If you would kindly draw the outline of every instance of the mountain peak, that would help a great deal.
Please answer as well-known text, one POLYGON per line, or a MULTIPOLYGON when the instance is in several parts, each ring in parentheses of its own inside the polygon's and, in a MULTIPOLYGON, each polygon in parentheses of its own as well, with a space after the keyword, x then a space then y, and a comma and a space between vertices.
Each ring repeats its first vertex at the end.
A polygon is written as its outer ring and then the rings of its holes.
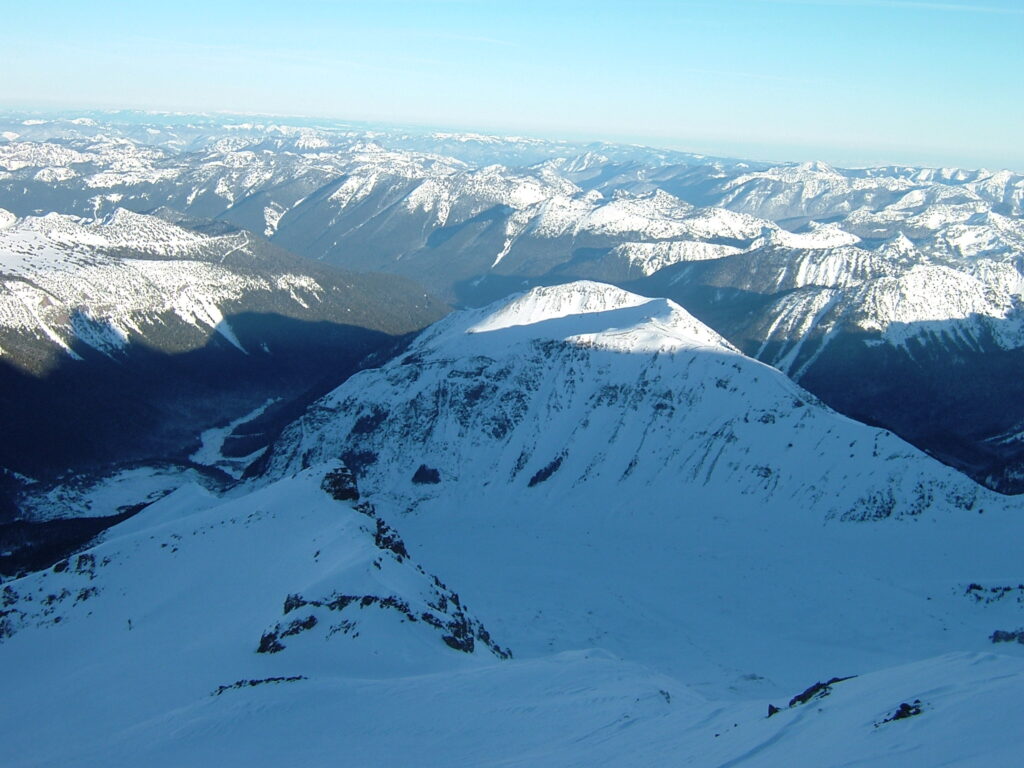
POLYGON ((555 339, 621 351, 646 352, 675 350, 687 347, 714 347, 733 352, 735 348, 722 337, 670 300, 647 298, 610 285, 591 281, 578 281, 568 284, 536 288, 507 300, 500 301, 475 314, 459 327, 462 332, 473 335, 503 332, 510 340, 514 337, 555 339))
POLYGON ((117 206, 108 214, 102 218, 99 222, 101 226, 111 226, 113 227, 122 226, 145 222, 152 218, 148 215, 137 213, 127 208, 121 206, 117 206))
POLYGON ((800 164, 799 169, 802 171, 840 176, 836 169, 827 163, 819 160, 820 161, 811 161, 800 164))
POLYGON ((566 284, 534 288, 511 299, 497 302, 492 307, 501 306, 485 321, 472 328, 469 332, 481 332, 514 326, 535 324, 547 320, 574 315, 583 315, 641 305, 650 300, 611 285, 587 280, 566 284))

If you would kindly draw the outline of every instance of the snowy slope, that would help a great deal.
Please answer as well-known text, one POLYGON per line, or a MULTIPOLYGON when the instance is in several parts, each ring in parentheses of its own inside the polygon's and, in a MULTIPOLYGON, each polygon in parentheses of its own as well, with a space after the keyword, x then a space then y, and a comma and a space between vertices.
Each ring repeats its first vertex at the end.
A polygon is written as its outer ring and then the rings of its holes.
POLYGON ((945 340, 982 349, 987 343, 1005 351, 1024 347, 1024 319, 1020 309, 1024 300, 1024 273, 1019 259, 977 259, 969 265, 953 265, 924 258, 914 261, 896 246, 878 253, 852 246, 815 250, 792 250, 768 247, 692 266, 672 276, 672 284, 736 289, 769 298, 751 319, 737 313, 737 319, 746 326, 729 323, 729 331, 762 345, 777 344, 775 356, 757 356, 801 380, 800 365, 794 365, 788 354, 794 347, 823 348, 840 334, 869 333, 897 348, 912 340, 937 346, 945 340))
POLYGON ((99 545, 44 572, 5 584, 0 660, 12 709, 0 726, 0 755, 5 765, 106 765, 113 759, 156 765, 336 764, 339 754, 358 765, 794 765, 978 765, 983 760, 1011 764, 1020 750, 1022 647, 1015 639, 1024 602, 1016 543, 1024 529, 1019 506, 980 488, 891 436, 829 412, 775 370, 751 360, 678 306, 591 282, 530 291, 489 307, 453 314, 424 333, 400 359, 352 377, 281 436, 266 476, 219 498, 188 484, 107 533, 99 545), (359 472, 358 501, 339 455, 359 472))
POLYGON ((186 485, 104 535, 104 542, 44 572, 4 584, 0 647, 7 693, 18 691, 17 727, 8 711, 1 754, 4 765, 43 762, 48 754, 89 751, 119 732, 222 694, 231 702, 237 680, 270 679, 266 685, 298 685, 310 676, 384 677, 479 666, 481 655, 500 660, 509 655, 463 607, 458 595, 410 561, 401 538, 367 504, 352 500, 351 484, 329 466, 230 502, 221 502, 196 485, 186 485), (15 734, 18 729, 51 729, 55 685, 70 706, 57 721, 66 736, 47 743, 15 734), (102 708, 79 706, 98 696, 108 703, 102 708))
MULTIPOLYGON (((245 248, 248 242, 246 234, 215 239, 201 236, 154 218, 122 211, 104 222, 85 223, 53 213, 40 219, 29 218, 0 230, 0 272, 3 276, 0 324, 5 330, 48 340, 73 359, 79 357, 70 346, 76 340, 104 352, 127 346, 131 337, 145 335, 139 324, 159 323, 164 314, 175 315, 179 321, 209 333, 217 331, 234 345, 240 346, 219 307, 250 292, 273 290, 277 287, 256 276, 247 276, 201 259, 216 250, 223 254, 245 248), (153 255, 157 258, 123 259, 116 255, 117 249, 130 247, 139 256, 153 255)), ((314 296, 323 289, 312 280, 305 279, 307 293, 314 296)), ((301 276, 283 276, 302 283, 301 276)))
MULTIPOLYGON (((366 301, 349 275, 316 269, 287 254, 275 253, 247 232, 207 236, 153 216, 119 209, 103 219, 83 219, 52 213, 42 217, 3 217, 0 239, 0 354, 31 370, 40 367, 39 358, 63 356, 78 360, 80 345, 111 356, 140 341, 164 350, 196 348, 215 334, 244 354, 248 352, 236 336, 226 315, 243 311, 269 311, 304 319, 354 323, 367 322, 366 301)), ((394 306, 372 308, 387 327, 390 313, 415 312, 415 306, 403 307, 397 295, 404 287, 397 285, 394 306)), ((420 296, 425 309, 432 303, 420 296)))
MULTIPOLYGON (((297 469, 303 462, 333 456, 355 445, 379 456, 365 470, 379 487, 409 487, 409 480, 396 474, 397 454, 410 450, 407 440, 396 440, 392 430, 417 436, 421 452, 437 462, 443 476, 480 485, 496 470, 513 481, 523 481, 548 461, 564 454, 554 485, 627 480, 632 483, 685 469, 689 477, 742 483, 755 495, 813 499, 821 514, 837 517, 852 515, 861 498, 890 493, 889 480, 925 473, 929 487, 939 484, 955 506, 976 495, 974 484, 939 468, 898 439, 832 414, 772 369, 743 357, 725 340, 669 300, 644 298, 601 283, 580 282, 561 286, 535 289, 508 302, 452 315, 423 334, 400 360, 361 375, 320 402, 278 447, 274 466, 277 474, 297 469), (819 456, 786 456, 793 430, 807 430, 819 456), (723 448, 741 438, 743 461, 717 460, 723 448), (882 479, 873 465, 878 457, 900 457, 882 479), (841 477, 846 488, 825 498, 812 489, 818 484, 834 486, 841 477), (565 432, 554 439, 545 437, 557 425, 565 432), (615 454, 607 454, 608 438, 615 436, 615 454), (546 457, 542 446, 560 447, 546 457)), ((918 514, 930 506, 916 495, 899 493, 895 507, 878 516, 918 514)))
POLYGON ((735 687, 794 685, 805 676, 905 662, 923 654, 989 646, 990 617, 973 614, 961 591, 979 573, 1012 580, 1018 566, 1003 536, 1020 525, 1018 506, 938 464, 888 433, 846 419, 823 407, 776 371, 743 356, 670 301, 646 299, 600 284, 579 283, 532 291, 506 303, 451 316, 423 334, 400 360, 360 374, 314 406, 274 447, 271 476, 284 476, 310 463, 341 456, 361 472, 363 486, 383 508, 410 515, 401 524, 434 567, 465 584, 481 614, 519 649, 533 653, 599 644, 703 685, 718 695, 735 687), (440 544, 437 532, 459 530, 457 550, 440 544))

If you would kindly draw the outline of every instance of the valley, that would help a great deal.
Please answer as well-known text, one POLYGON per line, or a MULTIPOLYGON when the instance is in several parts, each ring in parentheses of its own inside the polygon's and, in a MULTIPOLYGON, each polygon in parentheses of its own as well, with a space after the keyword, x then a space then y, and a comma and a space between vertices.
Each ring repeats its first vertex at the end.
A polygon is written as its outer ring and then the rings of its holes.
POLYGON ((430 132, 350 123, 123 112, 0 118, 0 658, 6 690, 0 761, 8 766, 141 764, 592 765, 794 766, 915 765, 1012 764, 1019 752, 1024 643, 1019 543, 1024 532, 1024 410, 1019 372, 1024 346, 1024 177, 1005 171, 762 163, 626 145, 430 132))

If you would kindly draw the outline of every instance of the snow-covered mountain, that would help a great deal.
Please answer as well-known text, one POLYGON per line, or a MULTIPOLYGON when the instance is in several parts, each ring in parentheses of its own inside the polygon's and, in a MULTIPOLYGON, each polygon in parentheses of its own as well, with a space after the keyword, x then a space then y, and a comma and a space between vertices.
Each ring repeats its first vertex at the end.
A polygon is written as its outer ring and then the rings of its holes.
MULTIPOLYGON (((1002 244, 990 251, 950 248, 953 231, 971 228, 958 224, 940 227, 931 247, 913 243, 902 231, 873 250, 858 244, 819 248, 789 248, 774 243, 712 261, 673 266, 634 285, 638 291, 675 297, 753 356, 775 366, 843 412, 880 423, 996 487, 1013 493, 1021 489, 1016 468, 1024 457, 1012 447, 992 448, 992 440, 1024 419, 1020 403, 1019 377, 1012 374, 1024 361, 1024 240, 1020 240, 1020 221, 1005 226, 1002 244)), ((990 230, 984 219, 971 227, 990 230)))
MULTIPOLYGON (((271 398, 279 410, 337 384, 368 354, 382 349, 443 315, 443 306, 414 284, 396 277, 358 275, 294 256, 245 231, 203 232, 166 220, 179 217, 142 214, 119 208, 100 219, 82 219, 65 214, 19 217, 0 211, 0 413, 5 431, 0 466, 35 477, 122 460, 186 458, 201 431, 233 420, 271 398), (74 440, 61 439, 70 428, 80 435, 74 440)), ((251 443, 239 459, 257 450, 251 443)))
POLYGON ((83 220, 59 214, 17 219, 6 211, 0 212, 0 354, 30 371, 46 367, 48 359, 62 354, 74 360, 82 359, 73 347, 83 345, 108 356, 142 341, 167 352, 200 347, 215 334, 244 354, 262 351, 245 349, 226 316, 246 312, 273 311, 299 320, 344 322, 397 334, 417 329, 416 314, 437 311, 428 296, 399 296, 403 289, 412 294, 412 287, 396 282, 392 301, 373 306, 368 296, 358 296, 354 275, 324 269, 282 253, 244 231, 220 235, 205 235, 156 217, 119 208, 101 220, 83 220), (33 359, 31 348, 50 352, 33 359))
POLYGON ((890 434, 871 429, 827 411, 777 371, 743 356, 726 340, 669 300, 644 298, 609 285, 586 281, 534 290, 479 310, 455 313, 420 336, 401 357, 380 368, 364 372, 320 402, 282 436, 269 466, 274 477, 341 455, 366 456, 356 464, 372 487, 395 493, 419 485, 402 472, 413 450, 440 476, 476 486, 522 482, 531 487, 551 477, 545 488, 593 483, 664 485, 658 478, 672 476, 741 488, 760 502, 779 495, 802 504, 814 504, 824 517, 898 516, 919 514, 928 507, 938 486, 947 502, 962 509, 974 507, 975 485, 952 470, 943 470, 940 483, 934 463, 890 434), (815 455, 789 454, 794 433, 807 430, 815 455), (881 457, 893 460, 891 473, 871 468, 860 482, 861 462, 881 457), (907 465, 927 466, 928 478, 908 480, 907 465), (892 499, 868 515, 869 499, 892 499), (728 445, 739 443, 744 456, 729 456, 728 445), (914 491, 917 486, 930 489, 928 497, 914 491))
POLYGON ((629 147, 451 134, 408 135, 397 131, 243 123, 217 125, 195 118, 196 124, 147 126, 144 144, 135 125, 119 123, 80 125, 61 120, 10 126, 15 139, 0 145, 4 187, 21 215, 44 209, 95 216, 119 205, 146 211, 161 204, 196 216, 224 218, 303 254, 347 265, 392 270, 428 278, 449 293, 465 276, 508 275, 537 278, 581 259, 585 268, 596 259, 592 249, 605 249, 603 268, 632 268, 643 275, 678 261, 730 255, 714 245, 750 250, 767 242, 790 249, 819 249, 859 244, 872 253, 903 232, 924 255, 956 259, 1020 252, 1024 177, 1008 172, 886 168, 841 171, 822 163, 774 166, 629 147), (431 275, 430 260, 444 258, 445 276, 431 275), (660 251, 655 261, 628 255, 656 248, 660 251), (37 175, 66 177, 39 182, 37 175))
POLYGON ((297 254, 352 270, 392 273, 410 278, 454 304, 479 306, 525 287, 590 278, 677 301, 748 354, 778 367, 842 412, 885 426, 992 487, 1014 493, 1024 488, 1024 453, 1016 442, 1000 440, 1024 422, 1024 389, 1015 373, 1024 362, 1019 310, 1024 259, 1024 175, 1008 171, 887 167, 842 170, 820 162, 770 164, 603 143, 588 144, 472 134, 412 132, 392 127, 313 121, 177 115, 90 114, 73 117, 0 116, 0 205, 22 218, 52 213, 102 219, 119 209, 215 221, 207 234, 224 236, 237 227, 297 254))
POLYGON ((776 370, 747 357, 676 304, 588 281, 532 290, 481 309, 454 313, 424 332, 396 360, 354 375, 282 434, 262 475, 219 499, 189 484, 108 531, 97 546, 4 586, 0 658, 12 711, 0 727, 5 765, 101 765, 117 758, 156 765, 271 762, 334 763, 340 753, 359 764, 578 765, 792 765, 795 759, 825 766, 1012 763, 1020 749, 1021 591, 1017 546, 1024 524, 1019 503, 984 489, 890 434, 835 414, 776 370))
MULTIPOLYGON (((973 569, 1013 569, 1011 552, 1002 567, 987 558, 999 552, 951 554, 953 529, 1016 526, 1018 505, 982 488, 888 433, 851 421, 829 410, 772 368, 750 360, 671 301, 638 297, 607 285, 583 282, 531 291, 507 302, 450 316, 417 339, 401 358, 359 374, 311 408, 273 447, 268 476, 279 478, 339 455, 359 472, 361 488, 384 509, 410 516, 402 523, 434 567, 459 579, 489 623, 516 647, 535 653, 565 643, 583 645, 612 626, 622 628, 612 651, 647 649, 643 659, 699 681, 748 667, 781 683, 789 673, 781 658, 818 659, 814 674, 822 674, 845 653, 823 635, 855 636, 866 617, 845 600, 822 604, 820 574, 812 585, 793 583, 784 562, 803 561, 809 572, 830 571, 842 591, 871 571, 864 593, 850 598, 865 610, 903 580, 948 578, 963 557, 962 579, 973 569), (754 650, 696 608, 710 595, 685 592, 684 584, 742 584, 723 591, 750 633, 767 640, 754 650), (916 552, 882 566, 873 559, 905 537, 918 541, 916 552), (459 530, 459 549, 438 556, 435 531, 459 530), (502 615, 487 615, 486 593, 502 593, 502 615), (804 640, 777 625, 780 615, 804 632, 804 640), (534 615, 550 615, 558 628, 532 626, 534 615), (653 585, 673 584, 672 597, 657 594, 653 585), (544 583, 566 582, 540 597, 544 583), (823 634, 809 639, 818 620, 823 634)), ((987 647, 989 630, 950 625, 946 613, 934 613, 924 591, 901 604, 890 628, 895 634, 854 663, 894 663, 911 643, 914 648, 987 647), (925 642, 916 633, 938 620, 925 642)))

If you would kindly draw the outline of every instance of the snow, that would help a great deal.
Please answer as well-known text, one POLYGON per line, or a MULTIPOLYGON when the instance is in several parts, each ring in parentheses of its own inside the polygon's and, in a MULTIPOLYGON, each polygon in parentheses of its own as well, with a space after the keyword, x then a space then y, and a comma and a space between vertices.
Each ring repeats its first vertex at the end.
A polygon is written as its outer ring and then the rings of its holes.
POLYGON ((823 163, 807 163, 800 165, 784 165, 734 176, 723 184, 724 195, 719 204, 731 209, 774 220, 779 220, 801 216, 832 215, 851 212, 853 201, 861 199, 886 198, 913 190, 914 182, 907 178, 886 174, 860 177, 841 173, 823 163))
POLYGON ((683 240, 651 243, 637 242, 624 243, 615 247, 613 254, 624 259, 630 264, 638 268, 643 275, 650 275, 665 267, 681 262, 719 259, 742 252, 739 247, 704 242, 683 240))
POLYGON ((405 203, 409 212, 422 211, 430 213, 436 212, 436 221, 439 226, 444 226, 450 213, 452 195, 449 183, 442 179, 427 179, 417 186, 406 198, 405 203))
POLYGON ((318 404, 275 445, 270 476, 220 497, 188 483, 105 534, 101 543, 66 565, 5 584, 5 629, 0 651, 11 709, 0 725, 0 759, 6 765, 107 765, 112 759, 150 765, 335 764, 340 753, 355 764, 613 765, 788 766, 801 754, 824 766, 1012 763, 1019 751, 1024 654, 1016 643, 991 644, 994 629, 1015 630, 1021 598, 1000 590, 1021 580, 1016 546, 1024 526, 1016 503, 987 492, 886 433, 837 416, 774 371, 725 346, 694 338, 693 319, 670 305, 590 282, 536 290, 488 308, 454 314, 420 337, 399 361, 358 374, 318 404), (333 500, 320 486, 346 448, 377 453, 358 481, 364 507, 333 500), (454 649, 419 615, 426 611, 455 622, 455 612, 514 656, 504 660, 478 637, 472 654, 454 649), (595 345, 623 331, 664 335, 661 344, 595 345), (789 706, 790 699, 816 682, 852 675, 820 697, 789 706), (439 470, 439 484, 418 485, 409 479, 422 462, 439 470), (409 605, 410 614, 361 601, 360 595, 409 605), (279 653, 255 653, 270 632, 285 646, 279 653), (331 595, 357 596, 340 611, 326 607, 331 595), (537 482, 528 482, 558 455, 562 462, 537 482), (893 721, 903 703, 921 713, 893 721), (387 409, 373 427, 366 416, 387 409))
POLYGON ((85 163, 97 158, 92 154, 75 151, 55 143, 40 143, 25 141, 14 141, 0 146, 0 167, 10 171, 14 171, 24 168, 34 168, 61 167, 78 163, 85 163))
MULTIPOLYGON (((8 706, 0 724, 0 763, 7 765, 335 765, 551 765, 840 766, 1013 765, 1020 758, 1024 653, 1020 642, 992 643, 993 632, 1021 630, 1020 502, 985 490, 885 432, 842 418, 765 364, 750 360, 676 304, 589 281, 533 290, 484 308, 455 313, 424 333, 395 361, 357 375, 309 409, 270 450, 268 475, 217 495, 196 467, 136 467, 90 482, 78 477, 35 493, 35 516, 104 515, 141 502, 156 502, 62 566, 0 585, 0 661, 8 706), (473 654, 455 650, 421 614, 454 618, 465 606, 464 619, 515 655, 503 660, 477 636, 473 654), (320 485, 343 454, 357 466, 364 508, 329 498, 320 485), (789 708, 789 699, 814 682, 850 674, 824 697, 789 708), (377 598, 338 612, 325 604, 338 594, 377 598), (281 653, 255 653, 264 636, 277 631, 281 653), (920 715, 891 721, 901 705, 920 701, 920 715), (412 481, 420 465, 437 471, 438 484, 412 481), (288 636, 290 622, 313 616, 318 623, 288 636), (410 605, 409 614, 380 607, 388 598, 410 605), (307 602, 285 614, 292 594, 307 602)), ((1024 347, 1022 179, 1008 172, 897 168, 841 171, 820 163, 779 166, 719 163, 690 175, 650 156, 616 176, 621 147, 590 153, 558 146, 560 160, 524 168, 472 163, 394 148, 401 140, 386 132, 321 132, 285 125, 230 125, 234 138, 206 137, 201 159, 111 135, 90 142, 14 141, 0 146, 2 177, 84 190, 95 213, 172 188, 178 200, 230 209, 259 193, 263 235, 274 238, 321 200, 324 185, 347 233, 380 214, 414 217, 412 245, 382 239, 377 246, 395 260, 422 247, 430 231, 498 210, 491 268, 512 275, 535 253, 554 268, 586 247, 645 275, 687 260, 739 276, 725 287, 778 293, 757 321, 764 353, 797 380, 840 333, 853 327, 899 347, 916 338, 1024 347), (283 139, 281 153, 252 150, 258 143, 283 139)), ((167 311, 240 347, 222 309, 247 291, 282 290, 301 308, 320 300, 325 289, 303 275, 246 276, 209 259, 248 247, 243 238, 209 238, 126 209, 102 219, 0 216, 0 326, 40 336, 70 356, 74 338, 111 355, 167 311)), ((223 441, 266 407, 204 434, 192 460, 237 475, 251 459, 225 460, 223 441)), ((436 140, 496 149, 545 142, 438 133, 436 140)), ((342 232, 316 233, 343 246, 342 232)))
MULTIPOLYGON (((797 250, 766 246, 748 252, 742 281, 733 277, 734 287, 768 294, 778 292, 777 299, 762 312, 760 336, 763 351, 771 341, 795 350, 805 341, 821 344, 819 351, 840 333, 852 330, 879 334, 882 341, 900 347, 912 339, 943 338, 975 347, 993 342, 1006 350, 1024 347, 1024 326, 1019 309, 1024 298, 1024 277, 1013 251, 984 256, 978 250, 962 247, 953 260, 928 259, 919 246, 900 233, 874 251, 858 246, 797 250), (794 293, 782 292, 815 287, 828 290, 828 298, 819 292, 805 290, 794 293), (963 261, 966 251, 971 250, 970 261, 963 261)), ((793 372, 781 353, 771 362, 793 372)), ((952 239, 953 226, 944 232, 952 239)))
POLYGON ((276 231, 281 217, 286 211, 279 205, 275 205, 265 206, 263 210, 265 223, 264 236, 268 237, 272 237, 276 231))
POLYGON ((492 311, 484 310, 485 319, 469 328, 467 333, 479 333, 517 326, 538 324, 548 320, 625 308, 640 306, 650 301, 612 286, 586 281, 582 281, 566 287, 537 288, 508 302, 499 302, 498 309, 492 311))
POLYGON ((367 176, 351 176, 345 180, 331 196, 329 200, 335 203, 340 207, 346 207, 367 198, 373 191, 380 177, 374 173, 367 176))
POLYGON ((977 324, 987 318, 1007 321, 989 326, 997 342, 1007 349, 1024 347, 1024 324, 1015 312, 1023 294, 1024 282, 1019 272, 1007 264, 1001 280, 986 280, 939 265, 914 267, 898 278, 881 279, 865 287, 851 303, 861 318, 858 324, 865 329, 882 331, 886 339, 895 345, 904 344, 910 338, 929 333, 949 334, 977 338, 985 333, 977 324))
POLYGON ((785 247, 798 249, 819 248, 831 248, 847 245, 854 245, 860 242, 860 238, 843 230, 835 223, 813 226, 809 232, 803 233, 795 233, 782 229, 774 230, 771 235, 771 242, 785 247))
POLYGON ((224 442, 241 426, 264 414, 265 410, 280 399, 272 398, 250 412, 221 427, 213 427, 200 434, 200 447, 188 458, 195 463, 218 468, 236 479, 240 479, 245 470, 264 450, 263 448, 251 455, 243 457, 224 457, 223 452, 224 442))
POLYGON ((297 304, 308 309, 311 305, 319 302, 324 298, 325 290, 318 282, 309 276, 286 273, 276 277, 274 283, 276 289, 287 292, 292 300, 297 304))
POLYGON ((5 718, 2 760, 5 766, 50 759, 72 748, 83 761, 91 750, 108 751, 111 737, 147 727, 179 707, 204 706, 218 687, 243 679, 301 675, 383 679, 415 673, 473 668, 496 656, 479 640, 474 654, 452 649, 426 620, 411 620, 398 610, 357 604, 335 609, 302 607, 296 615, 320 615, 322 622, 305 633, 280 638, 286 647, 279 653, 254 654, 264 634, 280 621, 286 597, 301 594, 309 600, 341 595, 396 597, 415 618, 429 611, 442 622, 463 621, 464 611, 447 591, 407 559, 374 541, 381 528, 370 514, 330 498, 319 486, 322 468, 233 502, 219 502, 194 486, 184 486, 105 535, 104 543, 72 559, 68 569, 44 572, 5 584, 3 655, 7 692, 22 694, 16 719, 5 718), (56 719, 38 717, 58 679, 63 701, 72 705, 56 719), (71 702, 92 701, 97 695, 110 696, 109 707, 79 707, 71 702), (39 741, 55 722, 70 738, 39 741), (35 598, 37 589, 58 594, 50 602, 35 598), (37 641, 45 637, 48 652, 40 655, 37 641), (52 652, 52 665, 38 663, 52 652), (326 625, 340 621, 333 634, 326 625), (248 543, 236 550, 240 536, 248 543), (24 738, 34 728, 35 738, 24 738))
POLYGON ((265 277, 258 273, 232 270, 221 263, 228 254, 248 251, 250 244, 247 233, 213 237, 198 234, 151 216, 119 209, 101 220, 85 220, 54 214, 17 220, 5 211, 0 223, 0 326, 24 333, 41 333, 66 354, 76 358, 68 343, 74 338, 106 353, 125 347, 131 339, 144 335, 144 326, 163 323, 162 316, 170 312, 204 333, 215 332, 246 353, 220 308, 253 292, 283 291, 298 305, 306 309, 322 300, 324 289, 309 276, 286 273, 265 277))
MULTIPOLYGON (((646 299, 611 286, 587 281, 580 281, 564 286, 535 289, 509 302, 496 312, 483 312, 485 318, 466 329, 465 334, 477 335, 524 327, 527 332, 519 334, 499 333, 505 345, 521 339, 532 341, 541 338, 566 341, 588 347, 636 352, 675 351, 690 347, 709 347, 732 351, 733 347, 724 339, 673 302, 662 299, 646 299)), ((490 339, 483 339, 473 347, 500 343, 490 339)))
POLYGON ((78 176, 77 172, 70 168, 61 167, 55 168, 45 168, 41 169, 34 175, 34 179, 41 182, 51 184, 68 181, 78 176))
POLYGON ((101 220, 78 220, 73 217, 51 214, 41 217, 27 217, 22 226, 27 230, 39 232, 52 241, 62 245, 107 248, 130 247, 143 251, 165 255, 188 254, 207 242, 208 238, 151 216, 136 213, 123 208, 118 208, 101 220))
POLYGON ((97 745, 75 755, 77 765, 101 765, 115 753, 120 760, 155 766, 216 763, 227 766, 298 764, 314 766, 334 764, 339 754, 357 765, 594 766, 647 766, 685 760, 689 766, 789 766, 795 756, 814 755, 814 764, 825 768, 859 763, 897 768, 940 764, 965 768, 990 762, 1012 765, 1018 753, 1012 718, 1023 715, 1013 686, 1020 683, 1020 665, 1007 658, 955 657, 850 681, 821 702, 765 720, 765 706, 722 706, 697 701, 679 685, 596 652, 557 655, 548 660, 515 662, 467 672, 428 675, 391 681, 321 679, 229 692, 186 706, 172 718, 156 718, 120 735, 109 749, 97 745), (913 692, 935 689, 924 716, 874 727, 903 700, 914 701, 913 692), (996 707, 1006 715, 989 720, 996 707))
POLYGON ((724 208, 711 207, 695 211, 687 222, 687 231, 699 237, 708 238, 728 238, 744 240, 749 240, 759 236, 767 229, 773 229, 774 225, 765 220, 724 208))
POLYGON ((581 224, 579 228, 605 234, 639 233, 649 238, 662 239, 682 238, 691 233, 692 229, 682 219, 692 211, 692 206, 658 189, 653 195, 640 197, 621 196, 596 207, 581 224))
POLYGON ((131 506, 155 501, 182 486, 207 482, 195 469, 170 464, 166 465, 135 467, 117 470, 109 474, 97 477, 87 474, 65 477, 53 485, 41 488, 30 480, 20 506, 26 516, 34 520, 80 517, 98 517, 116 515, 131 506))

